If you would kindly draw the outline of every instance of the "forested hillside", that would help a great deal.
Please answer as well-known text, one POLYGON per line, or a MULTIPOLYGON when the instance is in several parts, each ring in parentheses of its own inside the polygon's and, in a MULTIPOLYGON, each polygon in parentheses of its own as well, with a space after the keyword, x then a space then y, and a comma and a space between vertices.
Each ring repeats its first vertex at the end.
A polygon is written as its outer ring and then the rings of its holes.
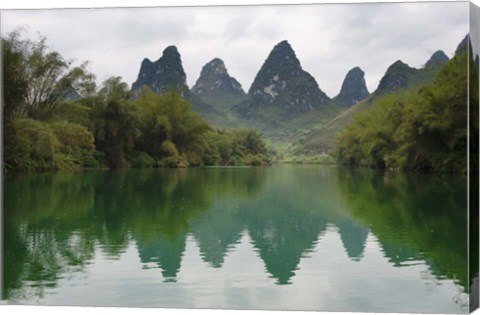
POLYGON ((421 171, 467 172, 467 142, 468 66, 468 54, 465 52, 460 54, 441 68, 433 83, 416 89, 389 94, 378 100, 370 110, 356 117, 352 123, 340 134, 336 151, 337 158, 340 163, 355 166, 366 166, 379 168, 400 169, 406 169, 421 171))
POLYGON ((88 71, 86 63, 74 68, 71 62, 47 46, 45 37, 35 41, 22 38, 20 32, 15 32, 2 39, 3 78, 4 144, 4 171, 20 171, 109 167, 113 168, 136 167, 183 167, 191 165, 258 165, 269 163, 267 150, 260 134, 254 130, 234 130, 226 131, 216 130, 204 119, 190 109, 190 102, 182 98, 182 91, 166 91, 160 95, 153 93, 149 87, 142 87, 135 96, 121 77, 111 77, 97 87, 94 75, 88 71))

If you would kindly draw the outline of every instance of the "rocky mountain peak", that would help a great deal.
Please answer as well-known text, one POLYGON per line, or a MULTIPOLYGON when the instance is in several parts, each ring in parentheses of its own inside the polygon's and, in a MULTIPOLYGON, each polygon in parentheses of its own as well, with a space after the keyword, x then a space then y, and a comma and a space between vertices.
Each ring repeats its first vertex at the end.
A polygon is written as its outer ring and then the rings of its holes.
POLYGON ((141 68, 147 68, 152 66, 153 62, 148 58, 144 58, 141 64, 141 68))
POLYGON ((209 76, 213 75, 220 76, 228 75, 228 72, 224 63, 220 58, 215 58, 208 62, 202 69, 201 76, 209 76))
POLYGON ((267 59, 270 63, 270 66, 275 65, 280 65, 284 67, 288 66, 292 68, 301 68, 300 63, 293 49, 287 40, 283 40, 274 46, 267 59))
POLYGON ((165 59, 173 59, 180 60, 180 55, 176 46, 172 45, 170 45, 165 48, 162 55, 165 59))
POLYGON ((365 78, 365 74, 363 70, 358 67, 355 67, 348 72, 342 84, 341 90, 339 94, 333 100, 340 105, 349 107, 355 104, 364 99, 370 95, 367 88, 365 78))
POLYGON ((375 94, 394 91, 400 88, 406 88, 409 84, 410 79, 421 75, 422 71, 418 69, 413 68, 409 66, 405 63, 400 60, 396 60, 387 70, 385 74, 381 80, 375 94))
MULTIPOLYGON (((249 94, 252 95, 258 92, 259 88, 264 88, 271 85, 276 91, 284 89, 285 80, 289 77, 298 75, 303 71, 301 67, 300 62, 297 58, 296 55, 288 41, 285 40, 275 45, 257 74, 252 85, 249 90, 249 94)), ((266 93, 272 96, 269 100, 272 101, 275 93, 266 91, 266 93)))
POLYGON ((224 63, 220 58, 215 58, 204 65, 201 71, 200 76, 193 87, 191 91, 199 97, 205 102, 213 105, 226 106, 231 106, 243 100, 246 95, 242 88, 240 83, 234 78, 230 76, 224 63))
POLYGON ((288 41, 284 40, 275 45, 257 74, 248 92, 249 100, 233 108, 244 116, 251 116, 252 110, 257 110, 261 108, 273 106, 277 107, 281 109, 281 115, 285 118, 305 112, 313 110, 317 108, 330 99, 320 90, 316 81, 310 74, 302 69, 300 62, 288 41))
POLYGON ((469 34, 467 34, 458 45, 455 52, 455 56, 456 56, 462 53, 467 51, 469 45, 470 39, 469 34))
POLYGON ((175 46, 169 46, 164 49, 161 57, 157 61, 153 62, 146 58, 142 61, 139 73, 136 81, 132 85, 132 91, 139 91, 143 86, 147 86, 155 92, 160 94, 172 90, 179 91, 183 96, 187 97, 189 92, 186 82, 186 75, 183 68, 180 54, 175 46))
POLYGON ((449 61, 449 57, 441 50, 438 50, 432 55, 425 65, 425 68, 430 69, 428 68, 433 68, 444 64, 449 61))

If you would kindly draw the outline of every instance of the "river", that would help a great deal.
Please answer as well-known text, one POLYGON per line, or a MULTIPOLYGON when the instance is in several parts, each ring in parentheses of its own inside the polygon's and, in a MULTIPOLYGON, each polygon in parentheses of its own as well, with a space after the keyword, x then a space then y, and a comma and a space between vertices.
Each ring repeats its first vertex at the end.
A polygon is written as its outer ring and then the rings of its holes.
POLYGON ((2 302, 14 304, 201 308, 391 312, 468 313, 467 226, 466 178, 462 176, 386 173, 369 170, 352 170, 329 166, 307 165, 275 165, 271 167, 166 169, 63 172, 7 176, 4 180, 4 244, 2 302))

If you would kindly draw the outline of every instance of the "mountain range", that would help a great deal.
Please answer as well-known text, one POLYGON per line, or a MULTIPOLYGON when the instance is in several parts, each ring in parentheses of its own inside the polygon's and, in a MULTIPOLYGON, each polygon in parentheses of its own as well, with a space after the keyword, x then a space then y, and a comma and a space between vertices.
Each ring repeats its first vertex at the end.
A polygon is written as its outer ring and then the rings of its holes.
MULTIPOLYGON (((297 154, 320 154, 330 152, 336 136, 352 119, 355 115, 369 108, 377 98, 395 91, 420 86, 432 82, 440 66, 450 60, 443 51, 436 51, 421 69, 414 68, 399 60, 388 67, 376 90, 370 93, 366 84, 364 71, 358 66, 347 72, 338 95, 331 99, 322 91, 314 77, 303 68, 292 47, 288 41, 284 40, 274 46, 262 65, 247 93, 236 79, 230 75, 224 62, 219 58, 215 58, 205 64, 194 86, 189 90, 180 54, 175 46, 167 46, 159 59, 153 62, 147 58, 142 61, 137 79, 132 85, 132 91, 137 92, 145 85, 160 95, 171 89, 179 92, 192 103, 192 108, 217 128, 225 128, 238 127, 259 129, 277 151, 291 151, 297 154)), ((456 55, 467 48, 468 35, 457 47, 456 55)))

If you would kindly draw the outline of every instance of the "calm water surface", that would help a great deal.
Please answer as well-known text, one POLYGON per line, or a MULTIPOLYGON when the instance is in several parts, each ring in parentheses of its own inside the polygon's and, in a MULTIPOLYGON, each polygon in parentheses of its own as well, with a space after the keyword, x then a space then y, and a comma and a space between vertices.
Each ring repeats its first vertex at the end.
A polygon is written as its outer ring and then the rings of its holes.
POLYGON ((389 174, 363 170, 355 171, 323 166, 283 166, 264 168, 202 168, 179 170, 127 170, 25 175, 6 178, 4 182, 4 249, 2 299, 4 303, 61 305, 209 308, 355 311, 460 313, 468 311, 466 181, 464 177, 389 174))

